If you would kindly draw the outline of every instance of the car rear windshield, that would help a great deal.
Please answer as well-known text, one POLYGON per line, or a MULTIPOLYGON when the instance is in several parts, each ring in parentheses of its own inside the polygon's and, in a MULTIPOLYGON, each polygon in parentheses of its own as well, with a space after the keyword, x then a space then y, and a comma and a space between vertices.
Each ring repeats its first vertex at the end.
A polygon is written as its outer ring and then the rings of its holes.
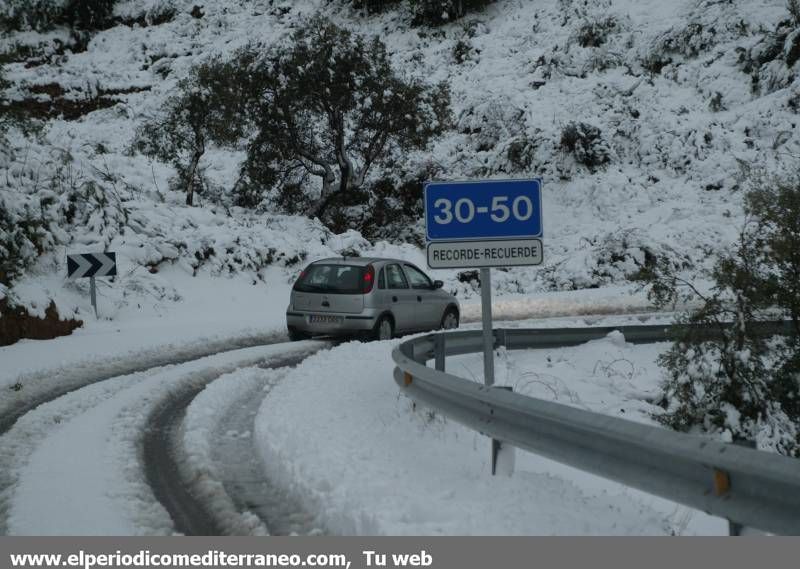
POLYGON ((363 290, 365 267, 345 265, 314 264, 305 269, 294 286, 294 291, 314 293, 343 294, 361 294, 363 290))

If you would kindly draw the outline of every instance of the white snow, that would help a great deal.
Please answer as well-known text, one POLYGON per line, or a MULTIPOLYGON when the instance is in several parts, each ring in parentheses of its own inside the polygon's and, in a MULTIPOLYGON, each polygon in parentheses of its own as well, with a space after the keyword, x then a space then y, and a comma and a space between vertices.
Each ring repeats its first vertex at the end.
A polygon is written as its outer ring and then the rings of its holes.
MULTIPOLYGON (((722 521, 521 451, 516 452, 514 475, 491 477, 488 439, 449 420, 434 411, 413 407, 393 383, 390 353, 399 340, 369 344, 349 343, 308 358, 271 391, 258 414, 255 433, 268 476, 308 504, 331 532, 344 534, 435 535, 556 535, 714 533, 727 531, 722 521)), ((498 384, 514 385, 514 391, 651 424, 650 414, 658 409, 648 400, 655 396, 659 372, 654 360, 667 344, 632 347, 618 334, 574 348, 513 353, 501 351, 497 364, 498 384)), ((482 362, 477 354, 448 359, 448 371, 482 382, 482 362)))
MULTIPOLYGON (((409 243, 368 242, 354 230, 336 235, 316 220, 219 206, 200 195, 198 207, 183 206, 183 196, 167 189, 172 167, 128 152, 134 131, 157 109, 193 65, 252 43, 267 46, 279 41, 307 15, 320 10, 342 25, 382 36, 401 75, 451 85, 456 127, 426 151, 396 157, 395 170, 407 176, 425 169, 447 180, 541 176, 544 180, 545 263, 542 267, 493 272, 494 317, 529 327, 525 319, 584 314, 582 318, 538 320, 537 327, 665 320, 626 282, 654 257, 667 258, 696 277, 736 238, 741 225, 742 165, 756 165, 771 173, 792 170, 800 151, 800 129, 789 101, 797 96, 800 73, 778 62, 757 93, 738 59, 787 16, 783 0, 717 2, 645 0, 499 0, 485 10, 431 31, 410 27, 404 11, 365 17, 335 1, 309 0, 273 4, 225 1, 205 3, 203 19, 189 16, 193 3, 180 0, 175 20, 154 26, 117 26, 94 35, 85 53, 67 53, 36 65, 4 64, 14 98, 34 87, 58 83, 73 100, 107 89, 136 90, 119 96, 120 104, 73 120, 51 119, 37 138, 9 131, 14 156, 0 156, 0 199, 39 208, 43 181, 65 165, 74 183, 101 182, 110 204, 92 209, 78 222, 53 229, 62 245, 40 258, 10 290, 0 284, 0 293, 41 316, 52 299, 63 317, 85 321, 72 336, 44 342, 27 340, 0 349, 0 414, 36 400, 57 387, 81 388, 27 414, 0 441, 0 526, 10 534, 172 533, 172 524, 144 482, 137 445, 150 410, 179 389, 253 363, 286 348, 256 348, 139 373, 132 371, 278 337, 284 333, 284 312, 291 284, 304 263, 347 251, 402 258, 425 266, 424 251, 409 243), (99 321, 92 314, 86 281, 66 282, 65 253, 117 250, 120 276, 99 282, 99 321), (612 162, 592 172, 559 147, 562 129, 573 120, 599 126, 612 162), (580 47, 575 39, 582 25, 610 16, 618 22, 601 47, 580 47), (471 48, 466 62, 456 65, 452 52, 460 40, 471 48), (664 57, 659 73, 644 67, 664 57), (703 32, 682 39, 695 23, 703 32)), ((424 409, 412 410, 391 379, 390 342, 367 344, 350 343, 312 357, 286 375, 265 400, 253 432, 269 476, 318 513, 329 532, 352 534, 630 534, 721 533, 720 521, 518 451, 513 477, 489 477, 487 440, 424 409)), ((659 372, 653 361, 663 346, 630 347, 617 335, 573 349, 500 354, 497 377, 519 392, 650 423, 659 372)), ((190 408, 185 438, 187 466, 219 510, 244 532, 264 529, 250 517, 239 518, 219 488, 210 449, 213 419, 233 398, 269 374, 252 368, 216 380, 190 408)), ((215 185, 231 188, 243 153, 211 148, 200 163, 215 185)), ((463 301, 463 322, 478 321, 477 283, 456 271, 430 271, 463 301)), ((68 33, 16 33, 0 38, 0 48, 43 45, 47 55, 68 33)), ((163 0, 123 0, 116 13, 133 18, 163 9, 163 0)), ((481 379, 479 357, 464 356, 447 363, 465 377, 481 379)), ((419 222, 403 233, 421 236, 419 222)))
MULTIPOLYGON (((17 91, 57 82, 75 99, 103 89, 150 89, 118 96, 123 104, 72 121, 50 120, 40 141, 11 136, 16 152, 0 189, 14 201, 32 193, 30 175, 55 168, 60 154, 68 151, 77 180, 104 180, 113 202, 104 211, 115 217, 114 203, 125 209, 129 219, 124 234, 94 211, 84 227, 61 227, 71 232, 64 250, 45 256, 9 294, 38 314, 52 297, 65 318, 76 314, 95 328, 86 296, 87 283, 64 283, 64 253, 108 248, 119 252, 121 275, 112 287, 101 285, 103 315, 118 322, 135 313, 179 314, 195 288, 233 288, 226 275, 241 273, 265 294, 288 283, 305 262, 352 248, 364 254, 396 256, 424 264, 423 254, 416 246, 365 242, 355 231, 335 236, 317 223, 304 219, 216 206, 200 196, 200 208, 182 206, 182 196, 167 189, 173 168, 128 152, 133 132, 171 94, 192 65, 251 43, 267 45, 281 41, 306 15, 320 10, 339 24, 382 37, 402 75, 451 85, 456 127, 427 151, 397 157, 396 170, 410 174, 429 164, 440 179, 541 176, 544 180, 545 265, 497 272, 493 286, 499 294, 587 288, 622 282, 652 257, 666 257, 696 273, 736 237, 741 223, 742 164, 754 164, 774 173, 789 169, 800 147, 800 130, 787 101, 796 89, 796 83, 753 94, 737 54, 752 47, 787 15, 783 0, 726 3, 601 0, 585 2, 499 0, 484 10, 430 32, 409 26, 405 9, 367 18, 336 3, 309 0, 278 6, 220 1, 203 7, 204 18, 190 17, 191 3, 179 2, 173 21, 145 27, 116 26, 95 35, 84 53, 72 53, 30 68, 18 62, 4 66, 17 91), (610 165, 591 172, 559 147, 562 128, 573 120, 599 126, 613 157, 610 165), (575 38, 583 25, 612 17, 618 23, 599 47, 580 47, 575 38), (458 65, 451 54, 459 40, 471 46, 470 58, 458 65), (670 61, 655 75, 642 67, 654 53, 670 61), (701 31, 668 50, 669 38, 680 37, 699 23, 701 31), (513 164, 514 148, 531 158, 530 163, 513 164), (723 107, 710 110, 709 101, 720 92, 723 107), (699 41, 709 45, 691 52, 699 41)), ((211 148, 201 164, 215 184, 231 188, 243 153, 211 148)), ((133 0, 119 4, 118 13, 132 17, 161 9, 161 3, 133 0)), ((476 294, 472 284, 459 281, 455 270, 435 273, 464 299, 476 294)), ((10 34, 2 45, 39 45, 55 34, 10 34)), ((421 236, 420 223, 407 230, 421 236)))
MULTIPOLYGON (((268 535, 270 530, 258 516, 249 510, 240 511, 224 486, 224 468, 215 457, 214 445, 225 445, 227 440, 219 438, 220 423, 224 417, 242 411, 235 406, 247 397, 257 398, 266 394, 270 379, 280 380, 285 372, 283 369, 265 369, 263 365, 259 367, 244 368, 222 376, 207 385, 188 407, 182 429, 182 455, 178 462, 182 475, 196 496, 203 500, 214 514, 216 520, 228 535, 268 535)), ((282 356, 309 354, 320 348, 321 342, 304 342, 286 349, 282 356)), ((238 432, 234 430, 224 432, 227 439, 252 437, 251 431, 238 432)), ((236 457, 241 463, 250 460, 250 456, 236 457)))
POLYGON ((279 344, 233 351, 174 366, 169 366, 130 376, 123 376, 75 391, 27 414, 0 440, 2 467, 5 480, 0 510, 0 518, 7 517, 5 533, 16 535, 148 535, 173 533, 172 521, 155 498, 146 480, 141 460, 141 437, 150 415, 156 407, 172 396, 193 385, 198 386, 241 367, 318 349, 324 343, 308 341, 287 345, 279 344))

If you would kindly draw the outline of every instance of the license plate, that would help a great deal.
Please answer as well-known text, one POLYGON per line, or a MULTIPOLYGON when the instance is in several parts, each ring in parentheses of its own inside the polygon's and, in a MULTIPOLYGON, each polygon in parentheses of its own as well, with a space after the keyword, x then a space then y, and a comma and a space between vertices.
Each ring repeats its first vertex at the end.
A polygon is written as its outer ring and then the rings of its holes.
POLYGON ((328 315, 309 315, 309 323, 332 324, 339 324, 343 321, 342 317, 338 316, 328 315))

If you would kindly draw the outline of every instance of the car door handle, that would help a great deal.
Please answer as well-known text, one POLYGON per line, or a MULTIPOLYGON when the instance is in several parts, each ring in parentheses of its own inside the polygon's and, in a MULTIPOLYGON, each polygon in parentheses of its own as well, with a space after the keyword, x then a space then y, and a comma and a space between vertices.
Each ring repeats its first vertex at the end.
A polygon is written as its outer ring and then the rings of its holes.
POLYGON ((398 301, 398 297, 397 296, 393 296, 392 299, 393 302, 397 302, 398 301))
POLYGON ((418 302, 422 302, 422 298, 421 296, 417 296, 417 300, 418 302))

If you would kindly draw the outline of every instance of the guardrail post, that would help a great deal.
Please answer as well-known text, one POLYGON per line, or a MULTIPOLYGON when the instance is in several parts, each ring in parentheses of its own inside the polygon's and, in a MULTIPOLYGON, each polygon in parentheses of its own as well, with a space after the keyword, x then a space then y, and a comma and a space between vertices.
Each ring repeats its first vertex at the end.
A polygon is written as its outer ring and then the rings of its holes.
POLYGON ((429 357, 430 352, 426 350, 425 352, 414 349, 412 353, 412 358, 414 361, 423 365, 427 365, 427 361, 429 357))
POLYGON ((502 346, 508 348, 508 340, 507 329, 494 329, 495 339, 495 348, 502 346))
POLYGON ((434 340, 435 370, 443 372, 445 371, 445 358, 446 338, 445 333, 440 333, 435 335, 434 340))
MULTIPOLYGON (((729 536, 742 536, 747 528, 747 526, 745 526, 729 519, 728 521, 729 529, 729 536)), ((755 441, 745 440, 738 440, 731 443, 736 445, 741 446, 748 448, 757 449, 755 441)))
MULTIPOLYGON (((491 441, 491 460, 492 458, 491 471, 493 476, 499 473, 510 477, 513 473, 515 465, 515 450, 513 446, 504 444, 500 441, 493 438, 491 441)), ((496 389, 500 389, 510 391, 514 389, 510 386, 492 386, 496 389)))

